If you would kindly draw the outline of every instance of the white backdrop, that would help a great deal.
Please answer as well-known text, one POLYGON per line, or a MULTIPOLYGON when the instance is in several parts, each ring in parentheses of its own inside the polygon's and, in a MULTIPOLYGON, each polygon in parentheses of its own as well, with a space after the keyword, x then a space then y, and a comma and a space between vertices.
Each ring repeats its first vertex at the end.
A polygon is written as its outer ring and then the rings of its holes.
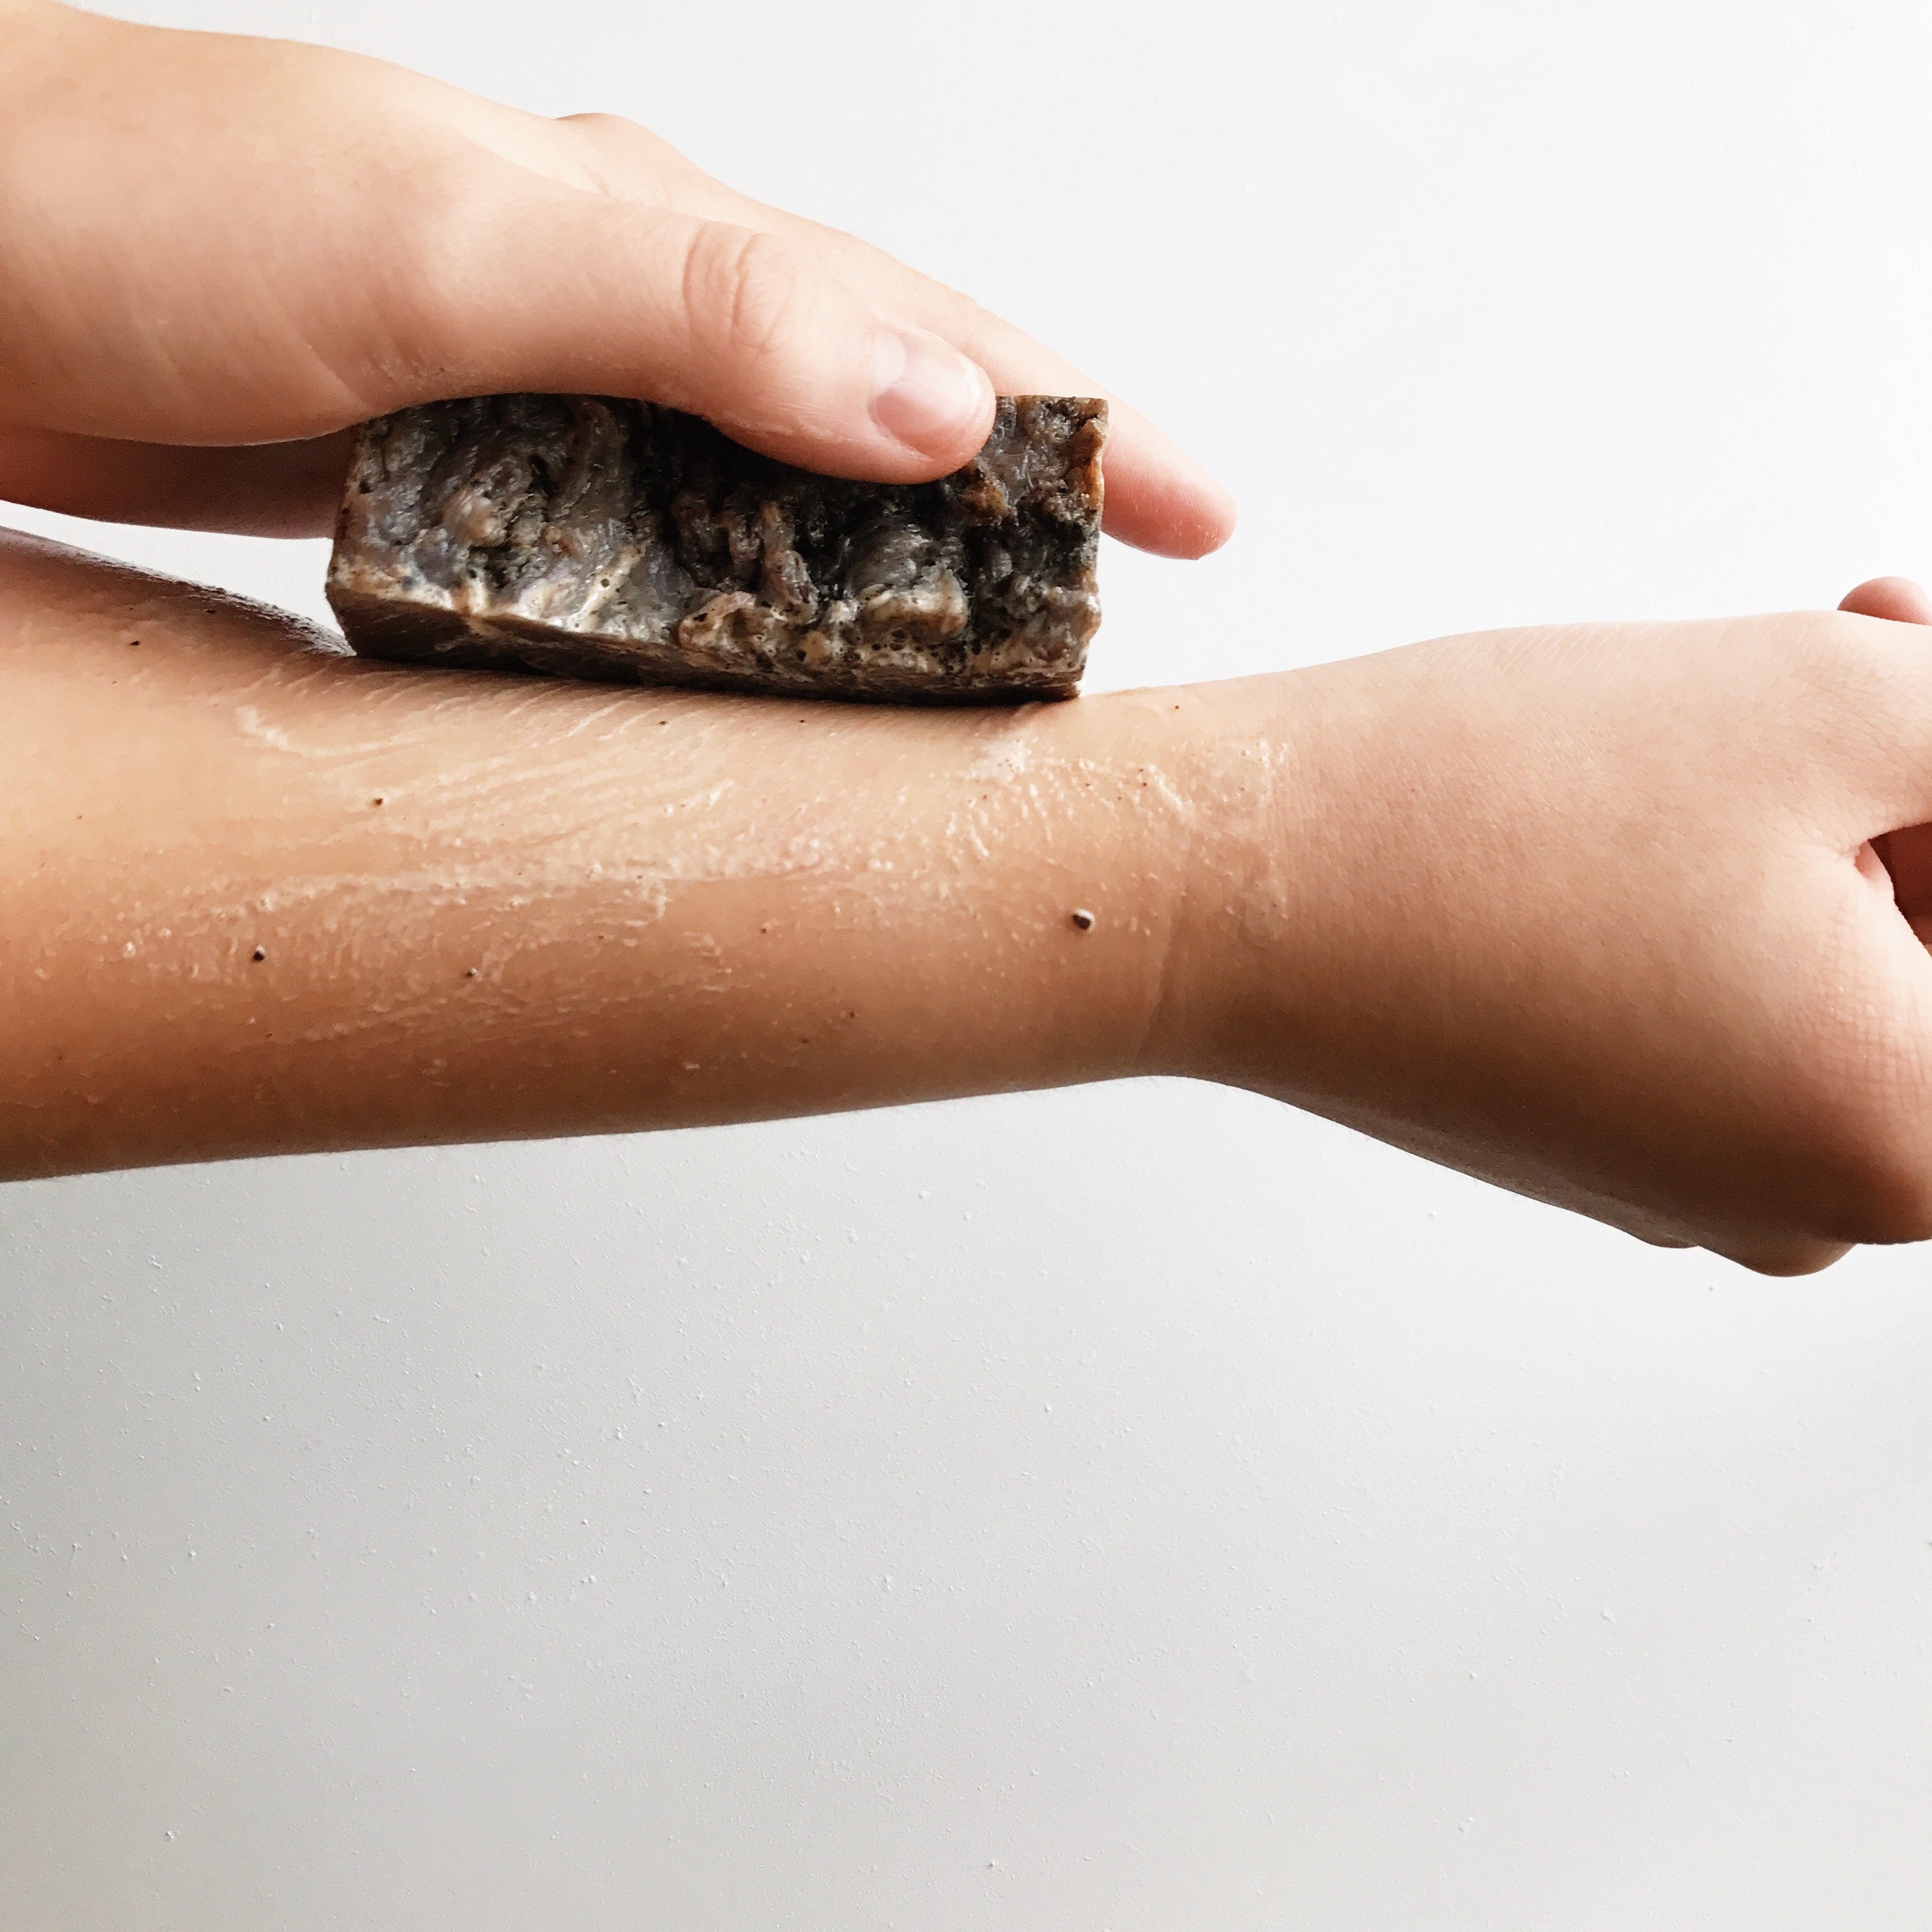
MULTIPOLYGON (((1151 1932, 1924 1928, 1932 1890, 1932 1311, 1922 1252, 1863 1255, 1813 1281, 1766 1284, 1702 1256, 1664 1256, 1240 1094, 1152 1084, 698 1135, 182 1170, 0 1190, 0 1922, 11 1932, 1151 1932)), ((1490 623, 1828 603, 1862 575, 1932 565, 1932 15, 1907 3, 1086 4, 1063 0, 666 4, 147 0, 146 18, 327 38, 539 110, 629 112, 740 184, 868 235, 1013 315, 1144 404, 1237 488, 1246 520, 1222 556, 1192 568, 1108 551, 1098 683, 1236 674, 1490 623)), ((14 520, 319 614, 322 548, 95 530, 21 512, 14 520)))

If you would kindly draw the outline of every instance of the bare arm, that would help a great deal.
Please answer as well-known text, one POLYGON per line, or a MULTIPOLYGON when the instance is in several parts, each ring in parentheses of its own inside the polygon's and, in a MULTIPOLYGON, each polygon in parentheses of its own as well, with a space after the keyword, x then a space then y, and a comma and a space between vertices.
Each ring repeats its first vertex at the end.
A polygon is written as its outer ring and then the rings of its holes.
POLYGON ((16 1174, 287 1150, 714 1122, 1128 1073, 1160 1018, 1162 975, 1188 837, 1182 698, 1130 697, 962 716, 400 671, 324 652, 290 620, 17 538, 0 548, 0 770, 6 771, 0 1160, 16 1174))
POLYGON ((1665 1242, 1694 1242, 1778 1272, 1820 1266, 1853 1240, 1923 1238, 1932 1224, 1932 677, 1921 627, 1843 614, 1474 634, 1288 674, 993 713, 914 713, 401 670, 338 656, 288 619, 22 538, 0 538, 0 1166, 15 1175, 261 1153, 695 1124, 1162 1072, 1249 1085, 1510 1187, 1665 1242))

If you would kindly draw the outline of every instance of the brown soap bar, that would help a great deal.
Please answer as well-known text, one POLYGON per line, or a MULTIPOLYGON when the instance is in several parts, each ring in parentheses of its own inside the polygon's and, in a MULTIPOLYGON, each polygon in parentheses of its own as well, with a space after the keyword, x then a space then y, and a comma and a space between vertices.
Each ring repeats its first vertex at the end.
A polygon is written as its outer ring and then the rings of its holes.
POLYGON ((424 663, 868 700, 940 703, 1019 701, 1072 696, 1100 616, 1096 577, 1106 404, 1087 398, 1001 398, 992 436, 973 462, 934 483, 889 486, 822 477, 746 450, 700 419, 659 406, 608 398, 514 394, 424 404, 376 420, 362 430, 349 476, 326 589, 348 640, 360 654, 424 663))

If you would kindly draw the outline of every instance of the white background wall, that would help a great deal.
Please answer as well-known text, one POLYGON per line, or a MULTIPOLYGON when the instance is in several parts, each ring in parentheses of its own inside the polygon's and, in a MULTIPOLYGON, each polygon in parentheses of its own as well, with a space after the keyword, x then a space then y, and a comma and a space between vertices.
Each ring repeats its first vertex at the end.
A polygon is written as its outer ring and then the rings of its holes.
MULTIPOLYGON (((1922 1252, 1862 1255, 1816 1280, 1770 1285, 1702 1256, 1664 1256, 1241 1095, 1152 1084, 650 1139, 266 1163, 18 1186, 0 1192, 0 1913, 8 1932, 1154 1932, 1154 1928, 1923 1928, 1932 1892, 1932 1305, 1922 1252)), ((1246 513, 1229 551, 1192 569, 1109 552, 1098 683, 1236 674, 1494 622, 1814 604, 1880 569, 1932 570, 1932 20, 1909 4, 654 4, 146 0, 146 18, 311 35, 386 55, 537 110, 628 112, 745 186, 873 236, 1068 347, 1219 465, 1246 513)), ((92 530, 22 512, 15 520, 320 614, 321 548, 92 530)))

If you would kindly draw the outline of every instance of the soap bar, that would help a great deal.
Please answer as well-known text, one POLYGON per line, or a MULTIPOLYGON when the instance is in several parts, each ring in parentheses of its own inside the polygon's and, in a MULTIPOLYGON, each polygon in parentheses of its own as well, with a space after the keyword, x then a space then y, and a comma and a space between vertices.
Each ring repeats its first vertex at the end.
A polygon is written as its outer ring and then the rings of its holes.
POLYGON ((1070 698, 1076 692, 1100 614, 1096 578, 1106 405, 1096 398, 1002 397, 990 440, 966 466, 931 484, 880 484, 820 476, 743 448, 700 418, 652 404, 607 398, 512 394, 428 404, 376 419, 359 434, 338 523, 326 594, 357 652, 411 662, 860 700, 974 704, 1070 698))

